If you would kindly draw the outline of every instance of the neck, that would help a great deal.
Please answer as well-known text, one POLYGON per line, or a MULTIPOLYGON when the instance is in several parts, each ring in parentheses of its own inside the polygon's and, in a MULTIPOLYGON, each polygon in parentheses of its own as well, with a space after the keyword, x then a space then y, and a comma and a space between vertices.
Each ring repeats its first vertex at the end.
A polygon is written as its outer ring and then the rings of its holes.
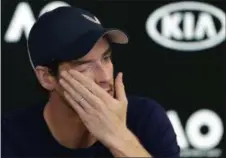
POLYGON ((44 109, 44 118, 50 131, 57 142, 64 146, 68 148, 76 149, 77 148, 85 148, 89 147, 94 144, 96 140, 89 132, 80 119, 77 113, 71 108, 69 104, 60 97, 57 93, 53 92, 51 95, 49 100, 44 109))

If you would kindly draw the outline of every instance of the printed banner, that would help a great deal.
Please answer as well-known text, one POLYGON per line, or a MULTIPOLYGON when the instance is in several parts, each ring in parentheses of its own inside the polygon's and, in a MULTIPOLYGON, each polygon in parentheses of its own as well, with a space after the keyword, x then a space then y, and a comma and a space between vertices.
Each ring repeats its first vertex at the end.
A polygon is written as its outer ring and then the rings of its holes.
POLYGON ((36 79, 31 66, 26 48, 26 39, 31 27, 39 16, 47 11, 60 6, 71 5, 88 9, 96 15, 105 27, 117 27, 127 32, 130 38, 130 43, 126 46, 117 47, 113 56, 116 71, 123 71, 126 88, 128 93, 149 97, 154 99, 164 107, 172 123, 177 135, 178 142, 181 148, 181 157, 188 158, 193 158, 197 157, 201 158, 212 157, 225 158, 224 129, 224 118, 226 114, 224 90, 225 80, 223 80, 223 61, 223 57, 226 49, 226 45, 225 41, 226 37, 226 3, 222 1, 143 1, 98 1, 94 2, 62 1, 12 1, 2 0, 2 32, 3 92, 3 111, 11 111, 26 106, 31 106, 40 102, 46 97, 36 79))

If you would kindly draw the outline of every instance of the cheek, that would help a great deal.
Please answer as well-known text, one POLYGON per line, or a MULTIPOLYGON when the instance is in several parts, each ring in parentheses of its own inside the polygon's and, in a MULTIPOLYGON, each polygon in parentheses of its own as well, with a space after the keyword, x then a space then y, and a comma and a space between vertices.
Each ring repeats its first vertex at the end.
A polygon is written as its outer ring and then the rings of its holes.
POLYGON ((103 74, 103 70, 107 77, 109 78, 113 78, 113 64, 111 63, 109 63, 105 65, 103 69, 103 66, 102 68, 98 68, 90 70, 83 72, 81 73, 84 75, 88 77, 93 80, 95 80, 97 76, 102 76, 103 74))
POLYGON ((113 69, 113 64, 114 63, 110 62, 106 65, 107 68, 112 69, 113 69))
POLYGON ((111 63, 107 64, 106 69, 106 71, 110 74, 107 74, 113 77, 113 65, 114 64, 111 63))
POLYGON ((55 86, 55 91, 61 95, 63 95, 64 89, 60 84, 59 81, 58 82, 55 86))
POLYGON ((95 71, 91 70, 88 70, 80 73, 84 74, 83 75, 93 80, 94 80, 95 76, 95 71))

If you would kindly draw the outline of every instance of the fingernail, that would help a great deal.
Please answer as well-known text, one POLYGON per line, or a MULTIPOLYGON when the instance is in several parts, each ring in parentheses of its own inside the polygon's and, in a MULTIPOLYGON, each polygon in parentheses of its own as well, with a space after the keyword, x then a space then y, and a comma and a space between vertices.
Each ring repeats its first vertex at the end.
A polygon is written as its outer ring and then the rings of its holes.
POLYGON ((64 69, 61 73, 61 77, 62 76, 66 75, 66 71, 64 69))
POLYGON ((63 80, 61 79, 60 78, 59 83, 62 84, 63 80))

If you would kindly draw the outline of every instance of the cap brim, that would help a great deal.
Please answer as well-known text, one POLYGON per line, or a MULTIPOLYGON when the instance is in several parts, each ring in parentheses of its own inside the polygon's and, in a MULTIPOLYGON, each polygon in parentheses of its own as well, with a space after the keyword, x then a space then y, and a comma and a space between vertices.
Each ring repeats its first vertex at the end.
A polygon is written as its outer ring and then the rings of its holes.
POLYGON ((57 56, 56 58, 62 61, 75 60, 84 56, 89 52, 100 39, 106 35, 110 42, 118 44, 127 44, 129 40, 127 35, 122 31, 118 29, 104 29, 100 30, 97 30, 88 32, 75 41, 69 45, 65 46, 65 49, 59 51, 62 53, 57 53, 56 52, 57 56))
POLYGON ((129 41, 129 39, 126 33, 118 29, 106 29, 106 30, 101 37, 105 36, 106 34, 108 37, 111 41, 111 42, 121 44, 127 44, 129 41))

